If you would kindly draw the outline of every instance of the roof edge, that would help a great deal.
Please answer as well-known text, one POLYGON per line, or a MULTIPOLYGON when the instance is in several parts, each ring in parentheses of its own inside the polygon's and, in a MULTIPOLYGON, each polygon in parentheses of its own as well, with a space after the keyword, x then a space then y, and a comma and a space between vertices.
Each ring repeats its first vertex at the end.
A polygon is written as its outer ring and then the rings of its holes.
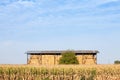
POLYGON ((52 54, 57 53, 62 53, 66 51, 74 51, 76 53, 94 53, 95 54, 100 52, 97 50, 44 50, 42 51, 28 51, 24 53, 27 54, 36 54, 49 53, 54 53, 52 54))

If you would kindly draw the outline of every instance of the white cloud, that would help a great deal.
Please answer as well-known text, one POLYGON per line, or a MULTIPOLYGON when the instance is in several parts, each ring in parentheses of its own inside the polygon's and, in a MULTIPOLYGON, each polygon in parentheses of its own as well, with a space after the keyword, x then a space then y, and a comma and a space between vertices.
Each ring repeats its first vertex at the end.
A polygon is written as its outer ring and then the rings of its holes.
POLYGON ((104 3, 115 2, 120 1, 118 0, 98 0, 102 3, 104 3))
MULTIPOLYGON (((72 24, 72 25, 85 24, 88 22, 88 24, 90 23, 94 24, 96 22, 103 23, 104 21, 102 20, 105 20, 105 22, 109 22, 111 19, 111 15, 112 15, 112 19, 115 19, 114 14, 113 14, 107 15, 110 14, 106 11, 110 11, 109 12, 114 8, 100 9, 96 8, 96 6, 112 1, 114 0, 92 0, 87 2, 87 3, 79 1, 72 3, 72 1, 68 0, 63 4, 59 4, 57 2, 55 3, 51 0, 45 0, 47 1, 42 0, 32 1, 33 0, 27 1, 28 0, 22 1, 24 0, 20 0, 15 2, 14 2, 10 4, 3 8, 1 8, 0 13, 1 11, 0 15, 1 19, 0 17, 1 26, 14 26, 18 27, 21 26, 21 27, 28 26, 51 26, 61 26, 68 25, 68 26, 72 24), (47 4, 52 4, 54 5, 53 6, 49 5, 47 4), (53 4, 55 4, 57 4, 59 5, 57 6, 53 4), (106 15, 103 14, 105 13, 106 15)), ((118 9, 116 8, 115 8, 116 10, 118 9)))
POLYGON ((120 0, 118 0, 108 0, 108 2, 116 2, 120 0))
POLYGON ((30 1, 18 1, 17 4, 25 5, 23 6, 25 7, 32 7, 36 4, 34 2, 30 1))

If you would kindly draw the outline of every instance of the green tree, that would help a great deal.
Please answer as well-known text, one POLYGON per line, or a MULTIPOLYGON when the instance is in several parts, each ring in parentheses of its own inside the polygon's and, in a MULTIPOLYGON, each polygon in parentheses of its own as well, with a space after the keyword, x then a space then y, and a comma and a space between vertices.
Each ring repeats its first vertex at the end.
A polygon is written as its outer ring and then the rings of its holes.
POLYGON ((64 51, 66 52, 62 53, 62 56, 59 61, 59 64, 79 64, 79 63, 76 56, 75 55, 74 51, 64 51))
POLYGON ((120 61, 119 60, 117 60, 113 62, 115 63, 113 64, 120 64, 120 61))

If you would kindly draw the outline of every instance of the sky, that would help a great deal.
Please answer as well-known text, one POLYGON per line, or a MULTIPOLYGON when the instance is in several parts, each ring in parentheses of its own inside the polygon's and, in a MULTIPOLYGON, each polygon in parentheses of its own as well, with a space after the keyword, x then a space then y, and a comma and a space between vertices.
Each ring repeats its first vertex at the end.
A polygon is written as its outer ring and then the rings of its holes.
POLYGON ((98 50, 99 52, 97 56, 97 60, 98 64, 113 64, 115 60, 120 60, 120 0, 0 0, 0 64, 26 64, 26 56, 25 52, 28 51, 35 50, 39 51, 44 50, 65 50, 69 49, 76 50, 98 50))

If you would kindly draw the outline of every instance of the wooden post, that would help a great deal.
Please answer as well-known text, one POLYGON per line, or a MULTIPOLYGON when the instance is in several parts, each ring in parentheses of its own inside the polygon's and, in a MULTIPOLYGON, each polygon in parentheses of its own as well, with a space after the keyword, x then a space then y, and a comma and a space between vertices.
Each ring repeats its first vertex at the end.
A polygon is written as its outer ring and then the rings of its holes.
POLYGON ((82 54, 82 64, 84 64, 84 54, 82 54))
POLYGON ((97 54, 93 54, 93 59, 95 64, 97 64, 97 54))
POLYGON ((96 55, 96 65, 97 63, 97 53, 96 55))
POLYGON ((40 63, 42 66, 42 55, 40 53, 40 63))
POLYGON ((39 65, 41 65, 41 55, 39 53, 39 65))
POLYGON ((28 63, 28 53, 27 55, 27 65, 28 63))
POLYGON ((55 60, 56 62, 55 58, 56 59, 54 54, 54 66, 55 64, 55 60))

